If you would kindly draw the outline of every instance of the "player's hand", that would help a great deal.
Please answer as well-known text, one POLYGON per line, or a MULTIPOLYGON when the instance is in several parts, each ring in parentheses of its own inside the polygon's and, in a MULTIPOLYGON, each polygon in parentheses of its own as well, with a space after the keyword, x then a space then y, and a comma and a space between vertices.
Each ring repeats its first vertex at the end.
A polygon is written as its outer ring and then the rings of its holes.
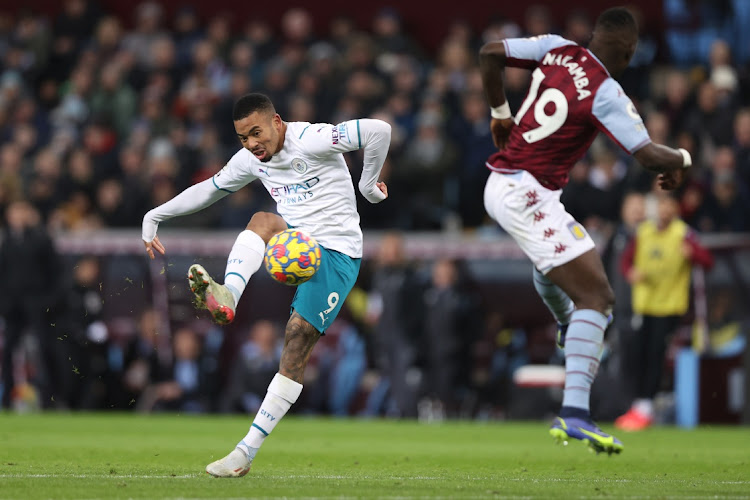
POLYGON ((160 254, 165 255, 165 248, 156 235, 151 242, 144 241, 145 246, 147 252, 151 259, 155 259, 154 249, 160 253, 160 254))
POLYGON ((494 144, 498 149, 502 150, 506 145, 511 132, 515 124, 512 117, 509 118, 499 119, 492 118, 490 126, 494 144))
POLYGON ((371 203, 374 204, 378 203, 382 201, 388 197, 388 193, 386 184, 382 181, 378 181, 374 186, 369 187, 369 188, 365 185, 360 184, 360 191, 365 198, 371 203))
POLYGON ((681 168, 660 173, 657 178, 660 188, 664 190, 673 190, 679 187, 683 183, 685 176, 685 169, 681 168))
POLYGON ((385 182, 379 181, 377 182, 376 183, 376 187, 383 193, 385 197, 384 198, 385 200, 388 196, 388 191, 387 186, 385 182))

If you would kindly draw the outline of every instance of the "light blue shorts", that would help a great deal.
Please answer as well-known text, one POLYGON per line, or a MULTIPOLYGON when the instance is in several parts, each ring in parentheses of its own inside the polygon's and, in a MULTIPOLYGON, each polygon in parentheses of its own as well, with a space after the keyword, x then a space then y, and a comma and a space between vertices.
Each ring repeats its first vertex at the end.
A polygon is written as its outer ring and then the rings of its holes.
POLYGON ((349 293, 357 280, 361 262, 361 258, 353 258, 334 250, 330 250, 321 246, 321 266, 310 280, 298 286, 290 308, 295 311, 322 333, 328 328, 336 317, 349 293))

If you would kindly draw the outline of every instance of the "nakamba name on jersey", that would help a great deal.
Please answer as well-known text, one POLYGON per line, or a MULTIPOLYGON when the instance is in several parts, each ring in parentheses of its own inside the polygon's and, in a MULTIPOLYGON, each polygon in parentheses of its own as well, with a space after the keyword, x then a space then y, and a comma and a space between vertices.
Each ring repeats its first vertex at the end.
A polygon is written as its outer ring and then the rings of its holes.
POLYGON ((488 158, 487 167, 494 171, 501 172, 527 170, 544 186, 552 190, 561 189, 567 182, 570 169, 585 153, 600 131, 604 132, 631 155, 650 141, 646 129, 632 102, 594 54, 572 42, 556 35, 546 35, 532 38, 504 40, 507 66, 532 69, 532 77, 527 96, 514 116, 516 125, 512 130, 505 148, 488 158))

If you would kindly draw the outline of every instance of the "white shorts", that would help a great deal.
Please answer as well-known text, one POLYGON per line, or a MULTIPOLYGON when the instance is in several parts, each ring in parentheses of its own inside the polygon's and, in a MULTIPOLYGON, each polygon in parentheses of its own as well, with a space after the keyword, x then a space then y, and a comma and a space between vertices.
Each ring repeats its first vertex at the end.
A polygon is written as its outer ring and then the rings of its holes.
POLYGON ((552 269, 571 261, 595 247, 595 243, 583 227, 566 210, 560 201, 561 190, 550 190, 541 185, 531 173, 521 170, 512 173, 504 173, 492 172, 487 181, 484 193, 484 202, 487 213, 508 233, 512 236, 539 271, 545 274, 552 269))

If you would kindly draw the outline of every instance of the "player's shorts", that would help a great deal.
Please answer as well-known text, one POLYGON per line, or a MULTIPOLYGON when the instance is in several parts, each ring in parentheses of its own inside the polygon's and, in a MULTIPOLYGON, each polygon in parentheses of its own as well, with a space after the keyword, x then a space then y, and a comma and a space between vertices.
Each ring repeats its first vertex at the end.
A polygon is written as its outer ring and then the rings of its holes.
POLYGON ((486 184, 484 194, 484 204, 488 213, 506 232, 512 236, 540 272, 545 274, 552 269, 571 261, 595 247, 594 242, 584 228, 566 210, 560 200, 562 190, 550 190, 541 185, 531 173, 520 170, 507 173, 492 172, 486 184))
POLYGON ((321 265, 310 280, 298 286, 290 307, 322 333, 328 328, 336 317, 349 293, 357 280, 361 262, 361 258, 353 258, 337 251, 327 249, 321 246, 321 265))

